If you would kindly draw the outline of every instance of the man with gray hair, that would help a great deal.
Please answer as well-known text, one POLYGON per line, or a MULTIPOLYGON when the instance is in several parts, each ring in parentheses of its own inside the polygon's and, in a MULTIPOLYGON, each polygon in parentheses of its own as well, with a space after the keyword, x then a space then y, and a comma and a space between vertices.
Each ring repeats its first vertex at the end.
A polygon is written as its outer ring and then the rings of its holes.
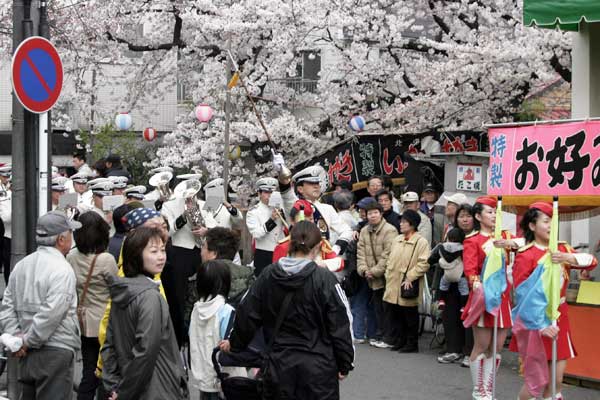
POLYGON ((80 348, 80 334, 76 311, 77 307, 76 278, 72 268, 65 258, 72 246, 72 231, 82 227, 79 222, 69 220, 65 214, 59 211, 52 211, 39 218, 36 230, 37 251, 27 256, 17 263, 11 273, 0 310, 0 318, 3 332, 23 338, 23 346, 15 354, 19 359, 19 380, 23 387, 23 400, 35 399, 40 400, 71 399, 73 390, 73 369, 75 352, 80 348))

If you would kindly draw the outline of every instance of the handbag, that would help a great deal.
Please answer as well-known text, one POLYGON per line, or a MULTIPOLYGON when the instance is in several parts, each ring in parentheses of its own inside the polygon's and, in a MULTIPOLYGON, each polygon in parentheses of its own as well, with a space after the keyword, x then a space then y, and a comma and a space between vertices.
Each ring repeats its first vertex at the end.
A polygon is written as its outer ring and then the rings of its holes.
POLYGON ((255 379, 237 376, 233 377, 229 377, 226 373, 222 372, 218 358, 219 348, 217 347, 213 350, 212 359, 214 368, 221 383, 221 388, 227 400, 259 400, 263 399, 263 380, 269 368, 269 355, 273 345, 287 312, 292 298, 295 292, 288 292, 283 301, 282 306, 278 314, 273 333, 262 355, 263 358, 261 370, 255 379))
POLYGON ((86 309, 84 305, 83 305, 86 298, 89 287, 90 282, 98 255, 97 253, 93 258, 86 280, 83 287, 82 294, 79 300, 77 308, 77 315, 79 323, 80 329, 81 336, 85 336, 86 327, 87 327, 85 316, 86 309))
MULTIPOLYGON (((408 266, 404 274, 401 283, 400 290, 400 294, 401 298, 406 299, 414 299, 418 297, 420 292, 419 289, 419 280, 415 280, 412 284, 411 288, 406 289, 402 284, 405 282, 408 270, 408 266)), ((414 244, 413 250, 409 259, 409 263, 411 262, 417 245, 420 239, 414 244)))

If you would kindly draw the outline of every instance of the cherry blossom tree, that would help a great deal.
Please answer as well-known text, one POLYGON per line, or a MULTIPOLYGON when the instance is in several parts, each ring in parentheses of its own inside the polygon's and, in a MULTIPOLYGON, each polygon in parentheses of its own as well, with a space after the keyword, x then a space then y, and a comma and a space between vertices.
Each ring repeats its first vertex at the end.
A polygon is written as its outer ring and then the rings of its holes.
MULTIPOLYGON (((108 80, 100 66, 116 64, 129 66, 119 78, 127 94, 121 99, 130 108, 150 93, 160 99, 160 83, 176 74, 178 82, 191 92, 190 110, 179 115, 177 129, 165 136, 154 163, 184 167, 199 166, 211 177, 219 176, 222 171, 224 119, 229 48, 269 133, 290 164, 305 159, 353 133, 347 127, 349 118, 357 113, 365 117, 369 131, 380 133, 407 134, 439 129, 478 129, 483 123, 509 121, 535 83, 560 76, 570 82, 570 36, 561 32, 523 27, 521 20, 522 0, 194 0, 130 0, 57 0, 49 2, 52 36, 59 45, 73 84, 62 100, 77 104, 88 116, 94 108, 94 92, 108 80), (306 85, 298 73, 310 53, 320 56, 321 64, 315 89, 306 85), (205 102, 215 108, 215 117, 208 126, 195 120, 192 110, 194 103, 205 102), (95 83, 91 85, 90 74, 95 70, 95 83)), ((232 161, 233 187, 269 172, 268 162, 254 158, 248 148, 267 139, 240 85, 232 90, 231 144, 242 147, 241 157, 232 161)), ((0 36, 3 26, 7 0, 0 0, 0 36)))

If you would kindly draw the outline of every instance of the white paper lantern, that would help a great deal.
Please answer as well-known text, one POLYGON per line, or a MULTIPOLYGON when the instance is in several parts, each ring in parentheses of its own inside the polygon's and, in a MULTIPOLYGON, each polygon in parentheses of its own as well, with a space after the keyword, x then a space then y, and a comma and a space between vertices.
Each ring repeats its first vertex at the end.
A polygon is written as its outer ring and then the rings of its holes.
POLYGON ((115 124, 118 129, 123 131, 128 130, 131 128, 132 124, 132 118, 130 114, 126 112, 122 112, 117 115, 115 119, 115 124))
POLYGON ((213 115, 213 109, 207 104, 199 104, 195 109, 195 115, 196 117, 200 122, 207 123, 212 119, 213 115))

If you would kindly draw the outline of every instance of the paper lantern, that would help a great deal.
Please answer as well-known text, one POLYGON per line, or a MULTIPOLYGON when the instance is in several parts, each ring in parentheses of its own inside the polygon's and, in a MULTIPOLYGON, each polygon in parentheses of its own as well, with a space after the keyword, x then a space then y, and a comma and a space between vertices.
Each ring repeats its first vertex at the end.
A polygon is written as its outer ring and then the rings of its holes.
POLYGON ((144 139, 149 142, 153 141, 157 137, 157 133, 155 129, 150 127, 149 127, 144 130, 143 135, 144 139))
POLYGON ((132 124, 132 118, 130 114, 126 112, 122 112, 117 115, 115 119, 115 123, 116 127, 120 130, 128 130, 131 128, 132 124))
POLYGON ((236 160, 240 158, 241 154, 241 149, 239 145, 236 146, 230 149, 229 156, 228 155, 229 160, 236 160))
POLYGON ((349 123, 349 128, 356 132, 359 132, 364 130, 366 124, 364 118, 361 116, 356 116, 352 117, 349 123))
POLYGON ((205 104, 199 104, 195 109, 195 115, 197 119, 201 122, 206 123, 210 121, 212 119, 213 115, 213 110, 209 105, 205 104))

